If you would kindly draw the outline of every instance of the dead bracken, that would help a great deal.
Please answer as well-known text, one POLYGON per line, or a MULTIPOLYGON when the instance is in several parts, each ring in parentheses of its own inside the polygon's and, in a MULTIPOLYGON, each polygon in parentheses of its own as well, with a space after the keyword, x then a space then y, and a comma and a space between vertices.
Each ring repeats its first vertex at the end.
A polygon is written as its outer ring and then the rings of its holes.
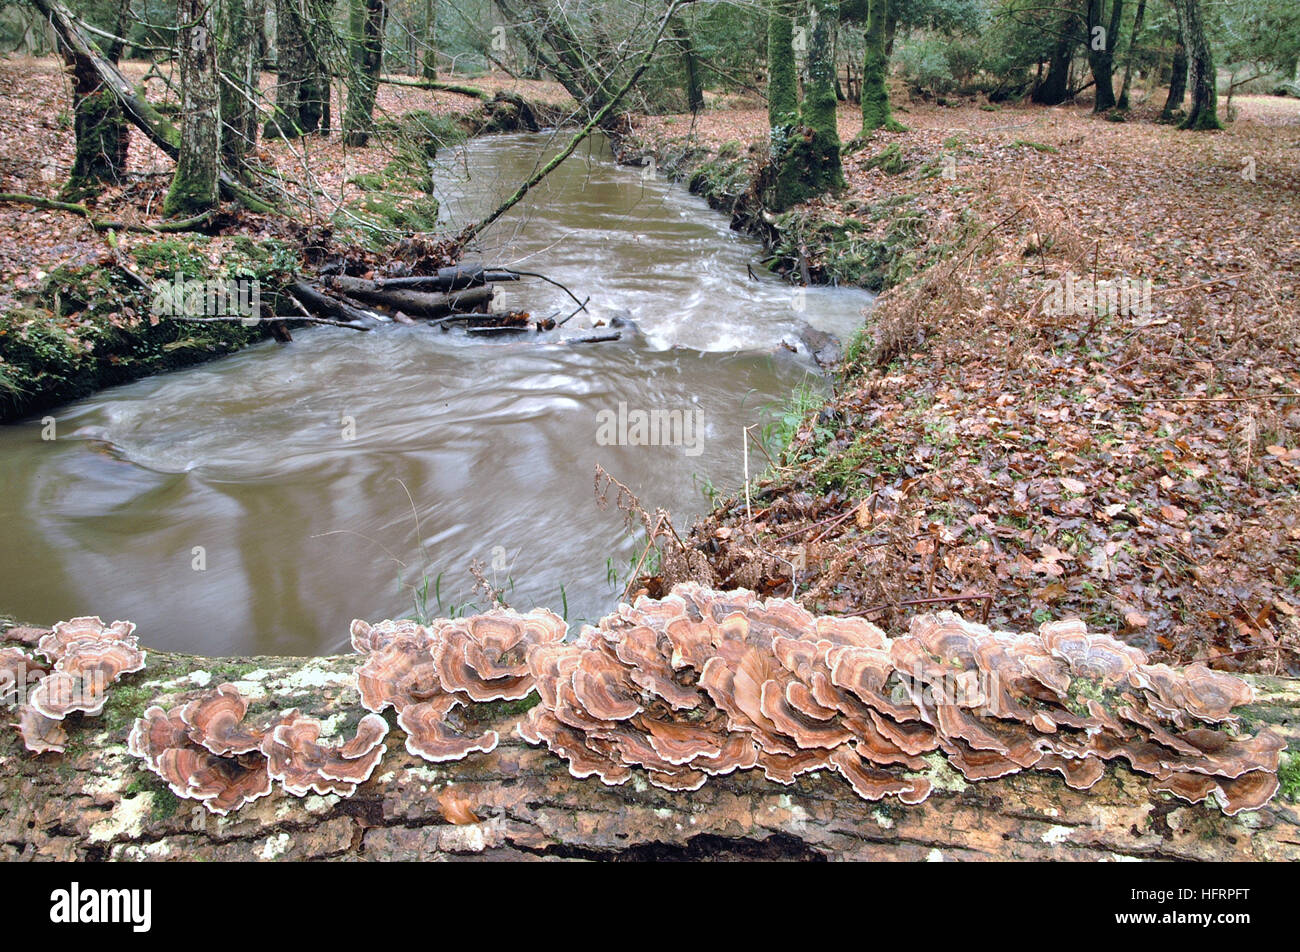
POLYGON ((605 784, 623 784, 641 769, 650 783, 671 790, 696 789, 712 775, 756 767, 770 780, 789 785, 801 773, 836 771, 867 801, 896 795, 903 803, 920 803, 932 791, 921 756, 939 751, 968 780, 990 779, 1030 769, 1058 772, 1070 787, 1086 790, 1103 776, 1105 763, 1117 759, 1152 777, 1152 788, 1197 803, 1212 796, 1227 815, 1263 806, 1278 790, 1277 772, 1282 742, 1270 732, 1246 735, 1230 710, 1254 699, 1248 683, 1195 664, 1182 672, 1148 662, 1143 652, 1073 621, 1047 623, 1035 634, 997 632, 948 612, 915 617, 907 634, 894 639, 862 619, 815 617, 788 599, 761 600, 746 591, 719 593, 688 582, 658 602, 643 598, 582 631, 574 642, 530 648, 528 665, 543 698, 518 727, 525 741, 544 744, 567 760, 575 777, 598 776, 605 784))

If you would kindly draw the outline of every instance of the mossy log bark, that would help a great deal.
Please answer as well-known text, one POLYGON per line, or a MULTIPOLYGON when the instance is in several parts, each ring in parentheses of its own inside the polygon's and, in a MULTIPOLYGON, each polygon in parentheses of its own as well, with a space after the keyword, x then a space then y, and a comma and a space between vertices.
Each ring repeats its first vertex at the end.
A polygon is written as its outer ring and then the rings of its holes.
MULTIPOLYGON (((1088 792, 1071 791, 1053 774, 1031 772, 969 785, 937 758, 930 769, 937 791, 921 806, 861 801, 838 776, 802 777, 790 788, 771 783, 755 770, 714 778, 695 793, 671 793, 635 780, 617 788, 573 778, 559 757, 518 740, 512 729, 522 705, 475 705, 466 716, 501 733, 498 749, 453 763, 430 764, 405 752, 401 730, 391 731, 385 761, 352 798, 292 797, 278 791, 224 818, 211 817, 194 801, 179 800, 124 747, 132 720, 150 704, 174 705, 210 684, 233 680, 260 710, 295 707, 349 731, 362 713, 353 682, 358 657, 213 659, 151 651, 147 669, 112 687, 103 715, 69 723, 70 744, 65 755, 29 755, 11 729, 0 735, 0 860, 275 859, 377 859, 676 858, 737 857, 918 860, 1051 859, 1300 860, 1300 809, 1281 795, 1260 811, 1227 818, 1214 807, 1150 796, 1145 780, 1116 765, 1088 792), (481 822, 455 825, 445 818, 439 798, 468 805, 481 822)), ((1267 723, 1293 746, 1300 740, 1300 681, 1257 678, 1258 702, 1240 711, 1253 727, 1267 723)))

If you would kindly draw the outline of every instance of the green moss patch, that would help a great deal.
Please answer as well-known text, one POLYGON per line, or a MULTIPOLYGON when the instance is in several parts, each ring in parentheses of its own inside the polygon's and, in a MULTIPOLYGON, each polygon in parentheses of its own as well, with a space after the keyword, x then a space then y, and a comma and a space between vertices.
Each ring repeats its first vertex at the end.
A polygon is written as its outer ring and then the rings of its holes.
POLYGON ((97 265, 55 268, 29 305, 0 314, 0 422, 12 420, 83 396, 106 387, 231 353, 268 336, 265 322, 247 326, 238 321, 206 323, 175 321, 159 313, 155 282, 182 280, 220 281, 257 281, 263 305, 275 307, 277 291, 299 266, 298 250, 283 242, 239 237, 218 239, 188 236, 162 238, 135 246, 127 252, 131 266, 152 288, 143 290, 120 269, 97 265))

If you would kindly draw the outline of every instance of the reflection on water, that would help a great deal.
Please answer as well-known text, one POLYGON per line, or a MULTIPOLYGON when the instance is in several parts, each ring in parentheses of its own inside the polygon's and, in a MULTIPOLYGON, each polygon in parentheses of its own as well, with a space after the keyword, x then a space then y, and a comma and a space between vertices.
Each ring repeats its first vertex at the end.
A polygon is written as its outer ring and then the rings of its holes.
MULTIPOLYGON (((483 240, 482 259, 545 272, 592 301, 563 331, 578 336, 614 314, 632 315, 645 335, 624 342, 578 345, 522 339, 486 342, 423 326, 392 326, 366 334, 331 328, 303 330, 289 347, 267 343, 215 363, 106 391, 56 412, 59 439, 43 442, 37 420, 0 429, 0 611, 36 624, 84 613, 133 619, 151 646, 204 653, 328 653, 345 649, 349 619, 407 614, 424 578, 430 612, 470 599, 469 562, 481 558, 489 576, 512 579, 511 604, 567 606, 569 620, 598 618, 617 600, 609 570, 625 573, 639 552, 615 509, 599 510, 592 489, 596 461, 631 486, 648 506, 668 506, 680 523, 706 509, 703 484, 734 488, 742 479, 742 432, 811 372, 807 363, 778 345, 798 317, 843 335, 857 325, 867 297, 858 291, 812 290, 798 315, 788 286, 747 275, 759 247, 731 233, 723 220, 677 188, 614 165, 597 151, 576 156, 483 240), (598 425, 622 404, 625 416, 671 411, 701 422, 702 439, 684 445, 603 445, 598 425)), ((478 139, 449 161, 439 181, 446 214, 462 221, 489 207, 534 167, 547 136, 478 139)), ((543 314, 572 307, 561 291, 534 280, 507 287, 499 304, 543 314)))

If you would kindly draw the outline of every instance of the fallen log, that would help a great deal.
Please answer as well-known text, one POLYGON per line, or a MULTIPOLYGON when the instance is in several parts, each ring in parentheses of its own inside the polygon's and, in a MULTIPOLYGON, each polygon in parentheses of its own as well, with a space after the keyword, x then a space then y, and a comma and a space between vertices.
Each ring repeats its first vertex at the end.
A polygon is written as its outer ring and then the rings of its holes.
POLYGON ((291 292, 309 311, 326 315, 333 319, 366 327, 366 321, 381 322, 387 320, 371 312, 325 293, 306 281, 300 279, 289 288, 291 292))
POLYGON ((447 92, 470 97, 485 102, 491 101, 493 95, 482 89, 467 85, 435 80, 400 79, 392 76, 381 76, 377 81, 382 84, 401 86, 447 92))
POLYGON ((566 339, 563 343, 570 344, 580 344, 606 342, 621 341, 621 332, 612 332, 602 333, 585 336, 566 339))
POLYGON ((329 286, 353 296, 369 291, 373 292, 399 290, 426 292, 446 292, 476 287, 495 282, 520 280, 521 274, 503 269, 486 269, 480 266, 441 268, 434 275, 368 279, 338 275, 330 277, 327 282, 329 286))
POLYGON ((477 287, 442 294, 400 289, 377 288, 360 285, 342 285, 342 278, 332 278, 329 284, 352 299, 410 315, 426 318, 438 318, 457 312, 467 312, 489 304, 493 295, 493 288, 489 286, 477 287))
MULTIPOLYGON (((312 659, 259 657, 215 659, 150 651, 147 669, 111 689, 101 716, 72 718, 67 753, 35 756, 24 751, 15 731, 0 731, 0 860, 505 859, 544 857, 653 859, 761 856, 767 858, 877 860, 1300 860, 1300 814, 1293 796, 1280 795, 1261 810, 1228 817, 1209 804, 1194 806, 1149 791, 1147 780, 1116 764, 1087 792, 1072 790, 1054 773, 1027 772, 969 784, 939 757, 926 769, 936 791, 921 805, 862 801, 835 775, 803 775, 788 787, 768 781, 756 770, 713 777, 698 791, 675 793, 636 780, 616 787, 572 777, 563 761, 545 749, 526 745, 513 731, 522 704, 484 703, 464 709, 473 726, 500 732, 499 747, 454 763, 432 764, 405 751, 403 731, 393 728, 380 769, 347 800, 334 795, 294 798, 279 790, 223 818, 212 817, 195 801, 180 800, 124 746, 132 723, 150 704, 174 705, 200 692, 199 686, 227 681, 281 709, 295 707, 316 718, 357 716, 356 655, 312 659)), ((1293 748, 1300 742, 1300 681, 1257 677, 1255 702, 1237 711, 1253 723, 1266 724, 1293 748)))

